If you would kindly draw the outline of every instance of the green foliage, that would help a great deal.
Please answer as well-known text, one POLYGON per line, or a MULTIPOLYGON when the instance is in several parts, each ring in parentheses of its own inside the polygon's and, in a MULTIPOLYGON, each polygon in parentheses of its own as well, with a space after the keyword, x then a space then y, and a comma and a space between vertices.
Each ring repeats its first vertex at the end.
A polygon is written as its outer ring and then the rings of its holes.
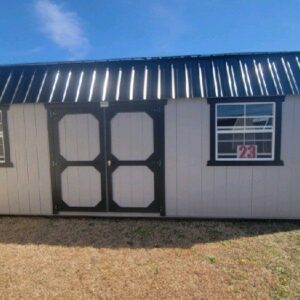
POLYGON ((211 255, 207 257, 209 258, 208 259, 211 264, 215 264, 216 262, 216 257, 211 255))

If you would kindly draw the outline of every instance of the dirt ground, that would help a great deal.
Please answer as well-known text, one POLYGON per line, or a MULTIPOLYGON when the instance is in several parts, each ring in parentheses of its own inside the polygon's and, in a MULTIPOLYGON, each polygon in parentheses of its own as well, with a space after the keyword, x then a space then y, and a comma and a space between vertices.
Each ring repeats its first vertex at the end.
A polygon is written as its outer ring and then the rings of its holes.
POLYGON ((110 219, 69 218, 61 219, 39 218, 1 217, 0 222, 0 299, 161 299, 300 299, 300 223, 294 222, 182 221, 110 219))

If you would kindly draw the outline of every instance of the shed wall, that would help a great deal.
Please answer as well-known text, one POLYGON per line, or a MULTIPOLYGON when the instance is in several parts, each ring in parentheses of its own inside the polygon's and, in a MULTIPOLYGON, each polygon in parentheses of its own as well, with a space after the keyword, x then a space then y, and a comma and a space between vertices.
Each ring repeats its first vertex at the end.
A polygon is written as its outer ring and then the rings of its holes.
MULTIPOLYGON (((209 126, 209 106, 205 100, 189 100, 169 101, 165 108, 166 168, 166 204, 167 216, 189 217, 252 218, 300 218, 300 118, 300 97, 287 97, 283 103, 281 156, 285 166, 229 167, 206 166, 209 156, 210 131, 209 126)), ((49 150, 47 122, 47 114, 43 104, 11 105, 8 114, 8 120, 11 158, 14 168, 0 168, 0 214, 19 214, 52 215, 52 204, 49 150)))
POLYGON ((8 124, 11 159, 14 166, 11 168, 0 168, 0 214, 48 215, 52 214, 52 202, 50 172, 49 145, 48 140, 47 117, 46 108, 42 105, 37 105, 33 104, 25 105, 11 105, 8 111, 8 124))
POLYGON ((287 97, 283 105, 281 157, 284 162, 284 166, 246 166, 240 167, 206 166, 209 156, 210 135, 209 120, 209 106, 205 100, 189 100, 169 101, 165 108, 166 166, 166 211, 169 216, 236 218, 300 218, 300 118, 300 96, 287 97))

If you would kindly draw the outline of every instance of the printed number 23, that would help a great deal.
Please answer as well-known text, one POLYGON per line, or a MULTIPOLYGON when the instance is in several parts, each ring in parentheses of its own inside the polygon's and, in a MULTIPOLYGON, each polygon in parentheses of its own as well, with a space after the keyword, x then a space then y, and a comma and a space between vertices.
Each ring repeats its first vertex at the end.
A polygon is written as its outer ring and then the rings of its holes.
POLYGON ((240 149, 240 158, 256 158, 256 146, 254 145, 241 145, 239 151, 240 149))

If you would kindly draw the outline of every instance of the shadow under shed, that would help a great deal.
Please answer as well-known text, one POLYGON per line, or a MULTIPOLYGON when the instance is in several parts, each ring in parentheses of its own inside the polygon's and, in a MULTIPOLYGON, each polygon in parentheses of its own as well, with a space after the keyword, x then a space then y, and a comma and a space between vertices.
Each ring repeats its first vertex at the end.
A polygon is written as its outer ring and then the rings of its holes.
POLYGON ((0 243, 5 244, 17 244, 21 245, 32 244, 37 245, 41 244, 70 247, 118 248, 166 248, 170 247, 185 248, 189 248, 196 244, 202 244, 242 238, 296 230, 300 230, 300 223, 297 221, 234 221, 172 220, 134 219, 107 219, 85 218, 54 218, 32 217, 0 217, 0 243))

